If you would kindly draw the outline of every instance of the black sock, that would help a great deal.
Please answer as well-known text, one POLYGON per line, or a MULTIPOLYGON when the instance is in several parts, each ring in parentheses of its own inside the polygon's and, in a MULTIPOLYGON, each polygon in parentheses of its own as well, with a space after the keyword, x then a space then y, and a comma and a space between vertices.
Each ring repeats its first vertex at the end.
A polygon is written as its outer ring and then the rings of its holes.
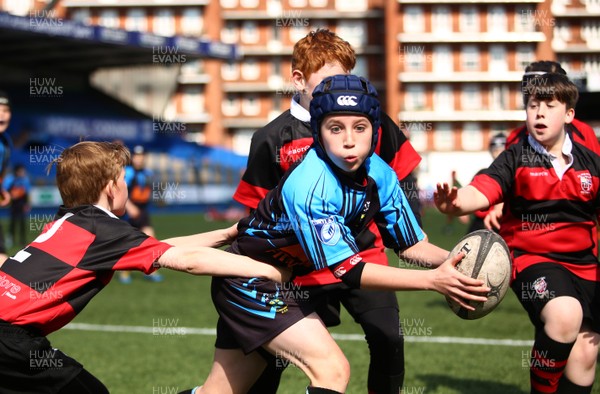
POLYGON ((558 388, 555 394, 591 394, 593 385, 587 386, 581 386, 576 384, 572 382, 563 374, 562 378, 560 380, 558 388))
POLYGON ((343 393, 336 391, 324 388, 309 386, 307 389, 306 394, 343 394, 343 393))
POLYGON ((572 348, 575 342, 569 343, 562 343, 554 340, 547 335, 543 329, 537 332, 531 353, 530 368, 531 393, 552 393, 557 390, 559 381, 563 375, 566 364, 572 348))

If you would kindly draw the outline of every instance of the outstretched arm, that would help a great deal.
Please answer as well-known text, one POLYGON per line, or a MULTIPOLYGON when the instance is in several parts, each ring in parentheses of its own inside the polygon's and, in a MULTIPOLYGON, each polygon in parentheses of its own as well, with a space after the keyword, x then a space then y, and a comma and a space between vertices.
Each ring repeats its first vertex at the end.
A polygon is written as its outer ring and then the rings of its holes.
POLYGON ((231 243, 236 237, 238 233, 237 228, 237 223, 236 223, 228 228, 215 230, 207 232, 186 236, 176 237, 163 240, 164 242, 174 246, 201 246, 217 248, 231 243))
POLYGON ((403 269, 369 263, 365 263, 360 282, 362 288, 398 291, 399 290, 434 290, 452 299, 465 308, 472 310, 475 309, 466 302, 471 301, 477 301, 482 302, 486 301, 486 294, 491 290, 484 286, 484 281, 473 279, 459 272, 454 266, 465 256, 462 252, 457 255, 448 259, 436 269, 431 270, 403 269))
POLYGON ((441 184, 437 183, 437 189, 434 193, 434 202, 439 211, 443 213, 455 216, 459 216, 471 213, 483 209, 489 208, 490 204, 485 195, 475 188, 475 187, 468 185, 459 189, 456 187, 451 187, 446 183, 441 184))
POLYGON ((281 269, 268 264, 262 263, 245 256, 231 253, 209 247, 199 246, 194 247, 172 247, 158 257, 157 261, 160 267, 181 271, 196 275, 227 276, 250 277, 259 277, 278 282, 283 282, 290 279, 291 273, 288 269, 281 269))

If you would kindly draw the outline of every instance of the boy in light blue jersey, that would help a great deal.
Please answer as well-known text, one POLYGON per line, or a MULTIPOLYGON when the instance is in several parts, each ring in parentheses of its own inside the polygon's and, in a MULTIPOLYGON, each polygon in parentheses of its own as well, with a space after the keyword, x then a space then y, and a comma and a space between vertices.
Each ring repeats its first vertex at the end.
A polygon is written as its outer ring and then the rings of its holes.
MULTIPOLYGON (((448 251, 426 242, 399 184, 396 174, 383 160, 373 154, 380 118, 380 105, 375 88, 365 79, 352 75, 337 75, 324 79, 314 90, 310 108, 314 143, 302 161, 289 170, 276 188, 269 192, 251 215, 239 222, 239 235, 229 252, 247 255, 269 264, 291 268, 297 276, 313 270, 329 269, 348 286, 386 290, 434 290, 450 297, 469 309, 468 301, 484 301, 488 289, 479 281, 460 274, 454 267, 463 255, 448 259, 448 251), (386 246, 394 249, 409 260, 438 268, 432 270, 412 270, 367 263, 369 258, 362 252, 365 246, 356 241, 372 218, 377 223, 386 246)), ((193 393, 246 393, 266 365, 262 355, 269 353, 284 362, 296 364, 310 379, 309 393, 344 393, 350 376, 348 361, 312 308, 309 293, 292 287, 290 283, 281 284, 262 279, 224 278, 212 282, 213 301, 220 315, 213 367, 204 385, 195 389, 193 393)))

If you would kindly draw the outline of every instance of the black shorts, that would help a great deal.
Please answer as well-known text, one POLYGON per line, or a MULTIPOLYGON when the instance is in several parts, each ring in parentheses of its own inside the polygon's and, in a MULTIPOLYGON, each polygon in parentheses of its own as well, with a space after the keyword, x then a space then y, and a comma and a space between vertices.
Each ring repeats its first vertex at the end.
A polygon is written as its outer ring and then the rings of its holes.
POLYGON ((290 283, 279 284, 265 279, 229 278, 222 278, 214 277, 212 281, 211 292, 213 302, 219 315, 219 320, 217 326, 217 337, 215 347, 223 349, 236 349, 240 348, 247 354, 257 349, 306 316, 314 311, 309 301, 309 293, 301 288, 296 288, 290 283))
POLYGON ((528 313, 531 321, 537 329, 543 328, 543 323, 540 319, 541 311, 548 302, 556 297, 567 296, 576 298, 581 303, 584 319, 590 324, 593 331, 600 333, 600 283, 580 278, 564 267, 559 264, 547 262, 549 263, 540 263, 530 266, 518 273, 511 286, 523 306, 528 313))
POLYGON ((0 321, 0 392, 4 394, 33 394, 56 393, 74 379, 83 369, 82 365, 72 358, 66 355, 59 350, 52 348, 47 338, 31 330, 0 321))
POLYGON ((372 310, 385 308, 390 309, 390 313, 398 313, 399 308, 395 292, 389 291, 366 290, 352 288, 343 283, 335 283, 321 286, 314 286, 306 287, 310 294, 310 300, 318 315, 327 327, 331 327, 339 325, 341 321, 340 316, 340 304, 342 304, 357 323, 362 323, 361 315, 372 310))
POLYGON ((139 215, 135 218, 133 218, 129 217, 128 222, 134 227, 140 230, 141 230, 145 227, 151 227, 151 222, 148 207, 140 207, 138 206, 139 211, 139 215))

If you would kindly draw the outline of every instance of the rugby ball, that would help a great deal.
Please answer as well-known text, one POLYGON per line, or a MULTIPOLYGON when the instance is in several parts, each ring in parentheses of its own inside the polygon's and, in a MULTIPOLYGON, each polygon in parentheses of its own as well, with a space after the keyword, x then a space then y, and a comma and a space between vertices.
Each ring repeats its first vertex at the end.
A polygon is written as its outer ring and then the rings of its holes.
POLYGON ((464 257, 455 267, 462 273, 472 278, 476 278, 484 281, 487 287, 492 288, 487 296, 488 300, 484 302, 471 301, 470 305, 476 310, 467 310, 452 300, 446 297, 449 306, 455 314, 464 319, 471 320, 480 318, 491 312, 503 299, 509 287, 511 271, 511 260, 509 250, 504 240, 495 232, 488 230, 478 230, 465 235, 452 250, 449 256, 455 256, 461 251, 465 253, 464 257))

